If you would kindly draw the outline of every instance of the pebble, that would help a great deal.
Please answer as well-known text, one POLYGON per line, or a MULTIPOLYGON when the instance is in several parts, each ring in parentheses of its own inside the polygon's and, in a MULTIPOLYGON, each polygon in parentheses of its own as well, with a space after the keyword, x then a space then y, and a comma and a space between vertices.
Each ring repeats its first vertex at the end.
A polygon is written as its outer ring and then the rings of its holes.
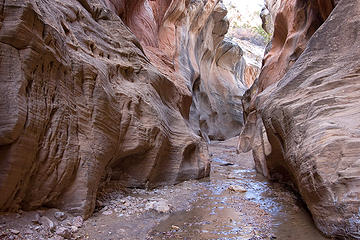
POLYGON ((56 231, 56 234, 67 239, 70 239, 72 234, 71 232, 68 228, 62 227, 58 227, 56 231))
POLYGON ((161 199, 157 201, 152 201, 147 203, 145 207, 145 210, 154 210, 160 213, 168 213, 170 210, 171 206, 166 200, 162 199, 161 199))
POLYGON ((82 227, 83 223, 83 218, 80 216, 78 216, 74 218, 72 222, 72 225, 77 227, 80 228, 82 227))
POLYGON ((177 225, 172 225, 171 228, 172 229, 177 231, 180 230, 180 227, 176 226, 177 225))
POLYGON ((68 226, 72 226, 73 225, 71 220, 69 219, 65 220, 62 224, 63 226, 67 225, 68 226))
POLYGON ((31 221, 35 224, 40 224, 40 214, 38 213, 36 213, 33 220, 31 221))
POLYGON ((237 176, 236 176, 232 174, 231 174, 227 176, 227 179, 237 179, 237 176))
POLYGON ((25 230, 24 234, 33 234, 35 232, 29 229, 28 229, 26 230, 25 230))
POLYGON ((60 212, 55 212, 54 216, 57 220, 62 221, 66 219, 67 217, 65 213, 63 212, 62 212, 58 211, 60 212))
POLYGON ((74 226, 71 226, 71 232, 74 233, 78 232, 78 227, 74 226))
POLYGON ((99 211, 102 212, 107 211, 109 208, 110 207, 106 206, 104 207, 99 211))
POLYGON ((244 188, 238 185, 231 185, 227 188, 231 191, 238 192, 245 192, 248 191, 244 188))
POLYGON ((54 231, 56 227, 54 223, 49 218, 45 216, 42 216, 39 221, 40 221, 41 225, 48 227, 50 231, 54 231))
POLYGON ((117 213, 120 213, 122 210, 120 208, 116 208, 113 210, 117 213))
POLYGON ((21 232, 19 231, 14 229, 10 229, 10 232, 13 234, 17 235, 21 232))
POLYGON ((106 215, 110 215, 114 212, 112 210, 109 210, 102 212, 102 214, 108 216, 106 215))

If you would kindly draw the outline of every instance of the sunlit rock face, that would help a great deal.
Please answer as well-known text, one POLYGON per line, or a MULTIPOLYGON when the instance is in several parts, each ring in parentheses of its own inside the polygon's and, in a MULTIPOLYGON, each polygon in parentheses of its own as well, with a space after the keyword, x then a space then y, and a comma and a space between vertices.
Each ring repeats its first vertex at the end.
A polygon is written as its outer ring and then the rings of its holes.
POLYGON ((124 22, 134 33, 140 41, 146 54, 151 61, 163 74, 167 76, 187 94, 192 94, 192 99, 185 99, 181 102, 179 107, 184 118, 188 118, 194 132, 208 141, 212 139, 222 140, 239 134, 243 125, 243 119, 241 105, 241 96, 254 79, 254 70, 246 66, 242 56, 243 52, 237 45, 231 41, 224 40, 229 24, 226 18, 227 10, 220 1, 185 1, 181 0, 165 1, 156 1, 140 0, 138 1, 110 1, 112 8, 117 10, 124 22))
POLYGON ((272 17, 274 20, 274 32, 271 49, 266 55, 263 61, 263 65, 259 79, 259 91, 263 91, 267 87, 272 84, 279 81, 284 75, 288 71, 304 50, 309 40, 315 32, 326 19, 329 15, 333 7, 331 0, 321 1, 309 1, 295 0, 283 1, 276 0, 268 2, 267 6, 269 6, 272 17))
MULTIPOLYGON (((264 52, 268 39, 265 39, 266 32, 261 29, 262 21, 260 14, 261 10, 264 6, 264 1, 260 0, 249 1, 243 0, 223 0, 224 4, 228 10, 227 18, 229 19, 230 25, 229 30, 226 37, 237 43, 243 51, 243 57, 246 63, 244 75, 244 84, 248 87, 250 87, 258 76, 260 72, 262 60, 264 55, 264 52)), ((269 11, 268 16, 270 17, 269 11)))
MULTIPOLYGON (((167 66, 173 67, 174 58, 161 58, 161 53, 155 50, 157 56, 151 56, 151 48, 164 44, 158 37, 162 31, 157 23, 170 1, 163 1, 163 8, 157 8, 158 13, 151 16, 154 22, 142 17, 143 9, 138 7, 141 1, 67 0, 48 3, 38 0, 1 1, 0 56, 1 60, 0 115, 0 210, 34 209, 41 206, 56 207, 87 217, 93 212, 98 186, 106 181, 118 181, 122 186, 139 187, 153 187, 166 184, 172 184, 188 179, 200 178, 209 175, 209 166, 207 148, 204 141, 189 128, 188 119, 191 102, 191 93, 181 74, 174 74, 167 66), (137 33, 140 22, 144 26, 152 31, 137 33), (138 39, 150 48, 144 50, 138 39), (151 62, 155 57, 160 63, 151 62), (173 74, 180 77, 174 79, 173 74)), ((170 9, 169 21, 184 12, 176 10, 178 15, 170 9)), ((171 33, 175 28, 162 22, 171 33)), ((215 8, 204 8, 210 16, 215 8)), ((181 9, 185 10, 186 2, 179 1, 181 9)), ((169 35, 168 41, 177 42, 169 35)), ((147 6, 156 3, 150 0, 147 6)), ((168 48, 175 54, 174 48, 168 48)))
MULTIPOLYGON (((242 57, 243 53, 241 49, 236 43, 227 40, 223 40, 228 28, 228 22, 225 18, 226 14, 226 10, 222 4, 218 4, 214 8, 213 12, 204 23, 204 28, 200 29, 200 25, 194 25, 189 28, 188 25, 183 25, 180 36, 184 36, 185 43, 181 47, 180 61, 181 65, 179 70, 190 80, 190 84, 193 97, 193 102, 190 109, 190 123, 195 131, 200 134, 207 140, 223 140, 238 135, 243 125, 243 119, 241 105, 241 97, 247 88, 244 83, 244 77, 245 63, 242 57), (189 36, 185 35, 190 32, 189 36)), ((186 20, 195 24, 202 24, 195 18, 186 20)), ((197 12, 201 12, 204 7, 199 4, 197 12)), ((202 16, 195 12, 193 17, 202 16)))
POLYGON ((290 183, 298 190, 308 207, 318 228, 327 235, 341 238, 360 239, 360 162, 360 141, 359 124, 360 110, 358 106, 360 75, 360 64, 358 60, 360 56, 360 38, 358 33, 360 28, 360 10, 358 0, 334 2, 330 1, 279 1, 275 20, 274 37, 271 50, 264 60, 263 69, 258 82, 245 95, 244 107, 247 119, 245 128, 241 136, 239 147, 244 150, 252 149, 258 170, 268 177, 290 183))
POLYGON ((201 134, 207 140, 223 140, 238 135, 243 125, 243 120, 241 98, 247 88, 244 77, 245 63, 242 59, 242 49, 237 45, 230 41, 222 41, 215 53, 213 60, 211 55, 206 55, 202 58, 200 71, 193 83, 192 89, 193 95, 193 103, 190 110, 190 122, 195 130, 201 134))
POLYGON ((0 2, 1 15, 0 46, 2 84, 0 90, 0 199, 0 210, 33 209, 42 206, 56 207, 87 217, 93 212, 98 187, 110 181, 114 181, 125 187, 154 187, 207 176, 210 170, 207 149, 204 139, 224 139, 240 133, 243 123, 241 104, 241 96, 250 84, 243 75, 248 71, 242 57, 243 51, 234 43, 223 39, 228 27, 225 8, 220 2, 211 0, 207 1, 169 0, 158 1, 140 0, 96 0, 58 1, 46 4, 39 0, 31 1, 0 2))

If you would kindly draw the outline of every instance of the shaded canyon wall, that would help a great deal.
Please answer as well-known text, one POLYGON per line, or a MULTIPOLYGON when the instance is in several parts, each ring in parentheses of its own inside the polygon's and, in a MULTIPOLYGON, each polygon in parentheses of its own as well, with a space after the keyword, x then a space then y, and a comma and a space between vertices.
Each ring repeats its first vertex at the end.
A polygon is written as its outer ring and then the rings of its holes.
POLYGON ((248 87, 247 82, 251 83, 254 73, 246 65, 241 48, 230 40, 223 40, 230 24, 226 18, 227 11, 221 1, 186 1, 182 0, 164 1, 156 1, 140 0, 138 1, 110 1, 129 28, 133 31, 144 47, 146 54, 154 65, 158 67, 162 73, 184 88, 188 89, 192 95, 192 100, 186 100, 186 104, 191 104, 190 112, 183 111, 184 118, 189 117, 189 121, 192 128, 197 134, 207 140, 214 139, 222 140, 239 134, 243 125, 243 120, 241 102, 241 97, 248 87))
POLYGON ((246 125, 240 137, 239 148, 245 151, 252 149, 258 171, 270 178, 288 182, 300 193, 311 213, 317 227, 326 235, 354 239, 360 238, 360 175, 359 169, 360 145, 359 121, 360 111, 358 106, 360 75, 360 39, 359 35, 360 23, 360 6, 357 0, 341 1, 268 1, 268 6, 276 6, 271 11, 274 18, 274 35, 271 49, 265 57, 259 79, 244 96, 244 110, 246 118, 246 125))
POLYGON ((210 170, 206 143, 203 139, 224 139, 238 134, 243 124, 241 96, 247 88, 244 75, 246 67, 242 51, 237 45, 224 39, 228 26, 225 9, 221 2, 212 0, 205 1, 173 0, 152 1, 146 0, 127 1, 123 0, 69 0, 46 3, 40 0, 30 1, 17 0, 0 2, 0 57, 1 61, 0 114, 0 211, 28 210, 43 206, 60 208, 72 213, 88 217, 94 209, 98 188, 109 182, 115 182, 124 187, 154 187, 207 176, 210 170))
POLYGON ((153 187, 166 184, 173 184, 183 180, 204 177, 209 174, 209 167, 207 147, 204 141, 192 131, 186 119, 191 105, 191 94, 184 82, 177 82, 150 63, 138 39, 115 12, 113 3, 98 0, 58 1, 50 4, 39 0, 23 1, 1 1, 0 48, 1 72, 0 101, 0 210, 11 211, 21 208, 26 210, 43 206, 60 208, 87 217, 93 212, 98 186, 107 179, 132 187, 153 187))

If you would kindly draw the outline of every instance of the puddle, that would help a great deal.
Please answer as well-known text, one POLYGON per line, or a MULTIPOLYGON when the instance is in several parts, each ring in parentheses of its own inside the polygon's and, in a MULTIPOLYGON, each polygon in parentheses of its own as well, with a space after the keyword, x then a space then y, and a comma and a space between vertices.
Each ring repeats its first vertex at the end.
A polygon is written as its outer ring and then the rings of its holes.
POLYGON ((209 149, 212 154, 212 170, 210 178, 200 181, 192 187, 197 188, 198 194, 190 209, 175 212, 152 229, 147 239, 279 239, 316 240, 327 239, 316 229, 310 216, 299 199, 283 185, 276 183, 272 183, 255 172, 251 154, 235 155, 235 143, 231 149, 233 142, 212 144, 209 149), (247 192, 236 192, 228 189, 230 185, 243 187, 247 192))

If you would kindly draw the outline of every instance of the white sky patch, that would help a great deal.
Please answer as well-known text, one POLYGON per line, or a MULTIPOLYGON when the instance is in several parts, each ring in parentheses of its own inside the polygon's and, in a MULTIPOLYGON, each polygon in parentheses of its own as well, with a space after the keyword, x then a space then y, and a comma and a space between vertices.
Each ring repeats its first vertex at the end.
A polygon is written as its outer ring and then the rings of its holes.
POLYGON ((256 66, 261 69, 261 62, 263 57, 264 51, 264 47, 256 45, 247 40, 242 40, 238 39, 239 35, 237 33, 239 29, 251 29, 261 27, 262 21, 260 17, 260 13, 262 9, 265 5, 264 0, 223 0, 223 2, 226 7, 228 11, 227 16, 230 22, 229 30, 227 36, 231 38, 234 41, 238 43, 243 50, 245 59, 248 64, 256 66))
POLYGON ((264 0, 223 0, 223 4, 224 3, 228 10, 228 17, 231 23, 231 25, 238 24, 242 25, 243 24, 247 23, 253 26, 256 26, 261 25, 261 20, 259 15, 261 11, 261 10, 264 6, 264 0))

